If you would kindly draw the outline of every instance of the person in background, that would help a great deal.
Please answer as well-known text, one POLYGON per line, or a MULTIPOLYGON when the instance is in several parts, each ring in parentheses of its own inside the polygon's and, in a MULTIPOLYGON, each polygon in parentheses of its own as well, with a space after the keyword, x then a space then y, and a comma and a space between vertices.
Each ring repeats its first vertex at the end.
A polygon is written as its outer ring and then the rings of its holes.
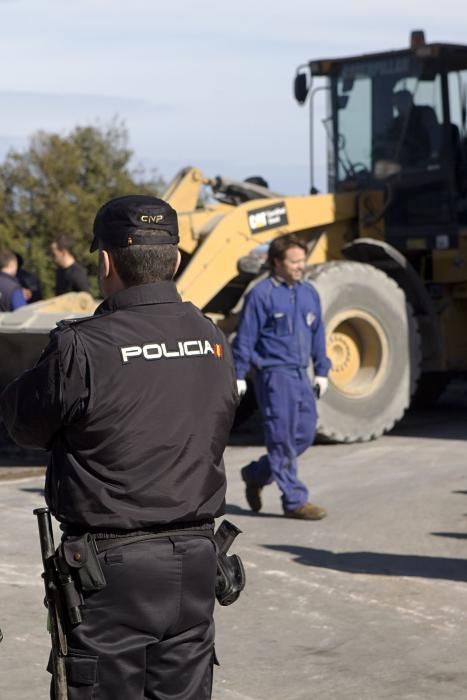
POLYGON ((42 299, 42 294, 41 283, 37 276, 24 268, 24 259, 19 253, 15 253, 18 265, 17 278, 22 288, 24 298, 28 303, 32 303, 42 299))
POLYGON ((76 260, 73 251, 74 241, 68 235, 62 234, 53 240, 50 246, 51 255, 57 267, 56 273, 55 294, 58 295, 70 292, 89 291, 89 286, 86 268, 76 260))
POLYGON ((261 492, 264 486, 275 481, 282 494, 282 507, 286 517, 308 520, 318 520, 326 516, 326 511, 308 501, 308 489, 298 478, 297 458, 314 442, 317 418, 315 396, 322 397, 328 386, 327 375, 331 364, 326 355, 324 326, 321 314, 320 300, 316 289, 303 278, 308 248, 298 237, 287 235, 276 238, 269 247, 268 258, 271 274, 253 287, 246 297, 237 333, 233 343, 233 351, 239 395, 246 391, 246 375, 250 368, 255 369, 254 378, 256 395, 263 419, 264 435, 267 454, 243 468, 241 474, 246 486, 246 499, 251 509, 256 512, 262 508, 261 492), (309 360, 312 360, 315 378, 313 388, 308 375, 309 360))
POLYGON ((397 115, 393 120, 391 130, 398 138, 399 159, 402 165, 414 167, 425 165, 430 159, 438 158, 441 146, 441 138, 442 132, 434 110, 430 105, 423 105, 415 104, 412 93, 406 89, 402 89, 393 93, 392 100, 394 109, 397 115))
POLYGON ((25 305, 26 301, 24 297, 21 285, 16 277, 18 269, 18 263, 16 255, 11 250, 5 249, 0 249, 0 311, 13 311, 25 305))

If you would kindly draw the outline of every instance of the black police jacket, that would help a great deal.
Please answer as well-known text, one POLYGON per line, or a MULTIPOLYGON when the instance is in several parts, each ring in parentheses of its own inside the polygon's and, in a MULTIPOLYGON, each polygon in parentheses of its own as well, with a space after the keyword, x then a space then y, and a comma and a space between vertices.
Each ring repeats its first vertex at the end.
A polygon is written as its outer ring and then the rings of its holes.
POLYGON ((180 522, 199 522, 223 514, 226 481, 222 456, 232 423, 238 398, 230 349, 221 331, 192 304, 182 302, 172 281, 124 289, 100 304, 93 317, 59 324, 36 367, 26 372, 5 389, 0 400, 2 416, 11 436, 21 445, 51 449, 46 480, 46 500, 57 519, 73 527, 97 531, 105 529, 129 530, 180 522))

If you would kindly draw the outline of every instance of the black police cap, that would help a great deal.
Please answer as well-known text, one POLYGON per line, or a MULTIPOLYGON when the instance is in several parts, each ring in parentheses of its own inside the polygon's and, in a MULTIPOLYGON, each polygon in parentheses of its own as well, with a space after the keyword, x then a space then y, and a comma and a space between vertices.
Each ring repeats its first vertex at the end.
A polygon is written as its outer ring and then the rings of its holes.
POLYGON ((117 248, 135 245, 148 245, 152 246, 164 244, 177 245, 179 241, 178 228, 178 221, 176 211, 166 202, 156 197, 144 195, 127 195, 110 200, 100 208, 96 215, 93 228, 93 239, 90 249, 91 253, 99 247, 117 248))

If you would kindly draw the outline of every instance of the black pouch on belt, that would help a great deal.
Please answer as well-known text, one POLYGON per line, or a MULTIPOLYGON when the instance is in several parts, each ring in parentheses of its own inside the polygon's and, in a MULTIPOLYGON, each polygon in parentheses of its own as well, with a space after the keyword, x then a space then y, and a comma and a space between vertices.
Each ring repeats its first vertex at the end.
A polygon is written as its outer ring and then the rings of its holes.
POLYGON ((99 561, 97 555, 97 551, 94 539, 89 533, 86 533, 78 538, 72 537, 67 539, 62 542, 61 547, 64 559, 70 568, 75 573, 79 580, 83 592, 89 592, 101 590, 106 586, 106 581, 99 561))

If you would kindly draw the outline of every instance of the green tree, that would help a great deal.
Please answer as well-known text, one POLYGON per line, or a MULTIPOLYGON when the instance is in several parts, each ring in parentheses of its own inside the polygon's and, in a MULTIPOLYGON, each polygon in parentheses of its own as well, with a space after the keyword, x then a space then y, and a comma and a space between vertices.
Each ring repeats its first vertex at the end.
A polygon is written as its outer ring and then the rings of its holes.
POLYGON ((165 184, 155 171, 148 174, 144 169, 131 168, 132 151, 128 147, 128 132, 122 123, 115 121, 105 128, 93 126, 77 127, 67 136, 51 133, 39 132, 32 136, 28 149, 23 152, 11 150, 0 167, 0 247, 9 247, 24 257, 26 267, 40 277, 46 297, 53 294, 55 269, 49 255, 50 241, 60 233, 68 233, 76 242, 75 255, 88 269, 93 293, 97 295, 96 256, 89 254, 93 219, 99 206, 112 197, 135 193, 159 195, 165 184))

